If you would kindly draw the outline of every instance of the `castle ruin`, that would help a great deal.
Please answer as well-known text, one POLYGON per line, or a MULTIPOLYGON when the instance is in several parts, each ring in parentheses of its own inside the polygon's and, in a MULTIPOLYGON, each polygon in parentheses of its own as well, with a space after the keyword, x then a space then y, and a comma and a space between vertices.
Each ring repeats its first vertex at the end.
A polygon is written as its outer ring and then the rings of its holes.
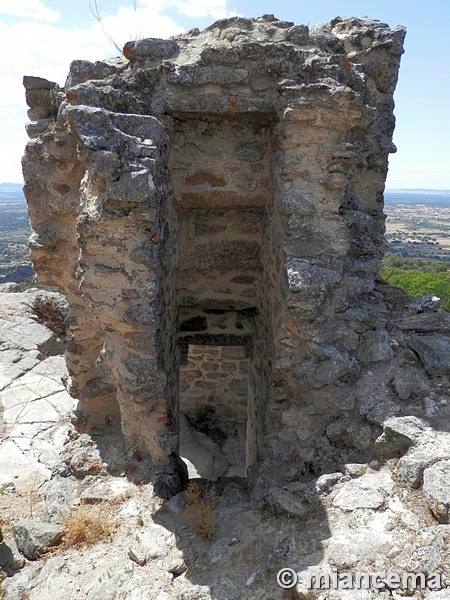
MULTIPOLYGON (((142 456, 150 456, 155 469, 180 479, 179 436, 182 418, 196 424, 206 419, 226 457, 228 473, 245 477, 265 470, 288 477, 317 461, 332 462, 337 447, 363 453, 372 447, 381 430, 376 410, 380 388, 369 383, 376 370, 395 379, 395 345, 387 328, 386 302, 374 286, 386 245, 384 234, 383 194, 394 126, 393 99, 406 30, 367 19, 343 18, 310 29, 267 16, 256 19, 235 17, 168 39, 143 39, 126 44, 121 58, 99 62, 73 61, 64 89, 42 78, 24 77, 30 120, 23 169, 32 230, 31 257, 39 282, 60 287, 68 299, 70 340, 66 345, 67 388, 79 403, 78 417, 87 429, 120 427, 129 445, 142 456)), ((385 398, 395 406, 395 382, 384 388, 385 398)))

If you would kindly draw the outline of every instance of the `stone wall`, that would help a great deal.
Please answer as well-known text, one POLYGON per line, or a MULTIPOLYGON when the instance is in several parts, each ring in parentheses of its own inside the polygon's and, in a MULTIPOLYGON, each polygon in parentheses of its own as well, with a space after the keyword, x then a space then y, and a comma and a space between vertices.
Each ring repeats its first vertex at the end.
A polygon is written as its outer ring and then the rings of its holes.
POLYGON ((380 431, 380 419, 370 417, 363 395, 375 398, 382 388, 386 402, 395 394, 385 375, 402 355, 388 331, 387 304, 375 283, 385 247, 383 194, 394 125, 393 100, 405 30, 366 19, 339 19, 310 29, 265 16, 258 19, 233 18, 217 22, 201 33, 196 29, 168 40, 150 39, 127 43, 120 59, 93 63, 74 61, 64 89, 39 78, 25 78, 31 121, 23 168, 33 230, 31 256, 39 280, 59 285, 69 297, 71 339, 65 352, 69 371, 68 389, 80 400, 79 410, 89 427, 119 422, 130 445, 151 458, 156 470, 179 472, 178 447, 180 400, 188 406, 203 402, 205 387, 216 400, 221 420, 232 402, 220 382, 212 389, 213 380, 226 382, 228 348, 245 348, 247 367, 247 396, 240 406, 246 406, 246 474, 266 473, 285 481, 312 468, 321 471, 336 462, 336 447, 356 456, 370 450, 380 431), (375 371, 380 372, 380 387, 364 388, 375 371))
POLYGON ((248 375, 248 359, 245 355, 245 348, 241 346, 204 346, 190 345, 187 364, 180 366, 180 386, 181 404, 185 412, 194 412, 209 404, 212 398, 216 406, 224 407, 228 415, 227 420, 247 421, 248 375))
MULTIPOLYGON (((249 385, 249 361, 245 346, 211 346, 190 344, 186 365, 180 365, 180 413, 187 418, 192 428, 209 436, 219 447, 224 459, 228 463, 227 474, 245 475, 249 385)), ((182 431, 180 437, 180 453, 183 458, 184 441, 182 431)))

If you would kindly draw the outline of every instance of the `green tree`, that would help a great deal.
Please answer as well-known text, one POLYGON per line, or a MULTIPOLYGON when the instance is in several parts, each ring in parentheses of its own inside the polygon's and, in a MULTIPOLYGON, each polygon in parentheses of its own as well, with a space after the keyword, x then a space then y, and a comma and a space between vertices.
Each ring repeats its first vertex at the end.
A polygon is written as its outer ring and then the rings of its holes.
POLYGON ((381 276, 389 283, 397 286, 403 289, 409 294, 413 296, 431 295, 441 298, 441 305, 444 310, 450 312, 450 274, 447 263, 443 263, 445 266, 445 271, 441 270, 442 266, 442 261, 435 261, 420 259, 406 259, 402 257, 395 257, 395 261, 389 260, 387 266, 385 262, 381 271, 381 276))

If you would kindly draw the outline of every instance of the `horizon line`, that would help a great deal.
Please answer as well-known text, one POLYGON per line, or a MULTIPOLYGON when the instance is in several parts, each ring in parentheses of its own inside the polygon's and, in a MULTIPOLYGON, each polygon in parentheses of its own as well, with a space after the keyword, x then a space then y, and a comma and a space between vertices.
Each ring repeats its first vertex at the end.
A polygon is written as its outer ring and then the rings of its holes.
MULTIPOLYGON (((414 188, 398 187, 389 187, 384 190, 384 193, 395 192, 402 192, 406 193, 419 192, 431 192, 444 194, 450 194, 450 188, 424 188, 418 187, 414 188)), ((0 182, 0 186, 23 186, 26 184, 23 182, 9 182, 0 182)))

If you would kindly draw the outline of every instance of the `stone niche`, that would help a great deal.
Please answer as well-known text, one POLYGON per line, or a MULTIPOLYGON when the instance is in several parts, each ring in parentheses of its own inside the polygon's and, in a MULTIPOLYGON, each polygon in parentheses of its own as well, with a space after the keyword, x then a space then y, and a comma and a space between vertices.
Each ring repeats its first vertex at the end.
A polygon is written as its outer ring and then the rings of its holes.
POLYGON ((69 375, 67 388, 79 401, 79 421, 89 430, 120 427, 129 445, 151 460, 155 470, 182 477, 183 432, 205 444, 206 451, 221 458, 220 475, 254 476, 265 471, 282 481, 306 471, 314 463, 326 468, 342 445, 356 454, 369 450, 380 428, 367 420, 357 402, 360 381, 375 364, 384 367, 394 358, 382 301, 373 288, 385 247, 383 193, 394 126, 393 98, 406 30, 367 19, 345 18, 310 29, 267 16, 256 19, 233 18, 165 40, 147 39, 127 43, 121 58, 99 62, 73 61, 64 88, 38 77, 24 77, 30 120, 23 169, 32 228, 31 257, 39 282, 61 287, 68 299, 70 335, 65 354, 69 375))

